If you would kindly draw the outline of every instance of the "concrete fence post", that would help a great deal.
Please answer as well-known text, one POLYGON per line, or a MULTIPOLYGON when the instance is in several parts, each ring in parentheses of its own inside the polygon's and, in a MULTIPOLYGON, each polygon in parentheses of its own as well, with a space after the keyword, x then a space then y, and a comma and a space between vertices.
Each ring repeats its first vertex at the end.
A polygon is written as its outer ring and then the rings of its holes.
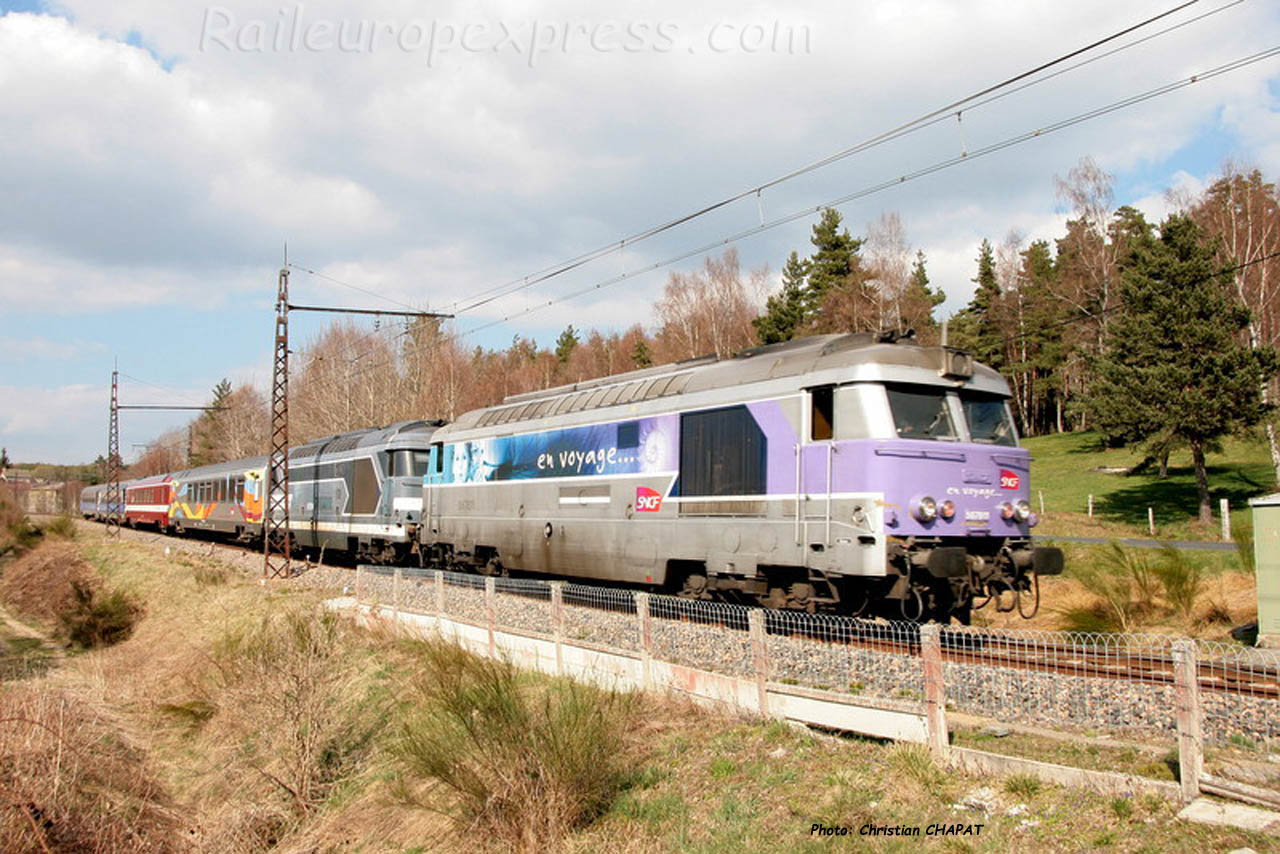
POLYGON ((398 623, 400 614, 402 598, 402 583, 403 579, 401 567, 395 567, 393 577, 393 594, 392 598, 393 614, 393 620, 398 623))
POLYGON ((563 592, 564 582, 558 581, 553 581, 549 583, 551 594, 551 605, 552 627, 556 660, 556 672, 560 675, 564 675, 563 648, 563 632, 564 624, 563 601, 563 592))
POLYGON ((1155 533, 1154 512, 1153 507, 1148 506, 1148 522, 1150 535, 1154 537, 1155 533))
POLYGON ((361 601, 361 596, 362 576, 363 574, 361 566, 357 564, 355 576, 354 593, 357 605, 359 605, 361 601))
POLYGON ((1187 801, 1193 800, 1200 795, 1199 783, 1203 766, 1202 714, 1198 681, 1198 657, 1195 642, 1186 638, 1173 642, 1172 649, 1179 748, 1179 771, 1182 797, 1187 801))
POLYGON ((768 654, 766 642, 765 612, 760 609, 748 610, 748 624, 754 675, 757 688, 757 704, 759 713, 763 716, 769 715, 767 690, 768 672, 768 654))
POLYGON ((1094 514, 1094 507, 1093 494, 1088 494, 1088 515, 1091 519, 1094 514))
POLYGON ((1221 535, 1222 542, 1227 542, 1231 541, 1231 525, 1229 513, 1229 500, 1223 497, 1220 501, 1221 535))
POLYGON ((940 638, 940 627, 936 624, 924 624, 920 628, 921 652, 929 749, 939 758, 945 757, 949 747, 949 742, 946 715, 946 696, 940 638))
POLYGON ((638 623, 639 637, 639 645, 641 657, 641 668, 642 690, 647 691, 652 691, 652 644, 650 610, 650 595, 646 593, 636 593, 634 598, 638 623))
POLYGON ((1038 490, 1039 500, 1039 504, 1042 518, 1045 515, 1045 506, 1043 490, 1038 490))
POLYGON ((436 612, 438 617, 443 617, 445 612, 444 595, 444 582, 442 570, 434 570, 434 576, 435 598, 436 612))
POLYGON ((485 605, 488 636, 488 653, 490 657, 496 657, 495 623, 496 619, 495 609, 496 579, 491 576, 485 578, 485 605))

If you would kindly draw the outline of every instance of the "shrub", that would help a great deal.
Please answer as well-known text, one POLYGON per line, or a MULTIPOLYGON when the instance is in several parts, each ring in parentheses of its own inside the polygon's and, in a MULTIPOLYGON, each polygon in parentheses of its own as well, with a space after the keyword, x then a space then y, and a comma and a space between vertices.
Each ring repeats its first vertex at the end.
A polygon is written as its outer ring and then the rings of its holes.
POLYGON ((420 642, 412 644, 421 662, 411 684, 409 709, 402 723, 395 751, 406 773, 401 792, 403 798, 447 813, 460 829, 478 830, 510 848, 527 851, 545 847, 605 811, 626 782, 623 748, 632 715, 630 697, 561 679, 545 683, 527 680, 509 663, 478 658, 444 642, 420 642), (412 788, 415 778, 428 780, 427 801, 421 800, 412 788))
POLYGON ((69 607, 58 615, 62 630, 70 642, 82 648, 90 649, 108 646, 127 639, 143 613, 142 607, 134 597, 120 590, 105 591, 85 580, 79 579, 71 581, 72 600, 69 607))
POLYGON ((40 533, 45 536, 67 539, 74 539, 77 531, 74 521, 71 516, 64 514, 53 518, 39 526, 40 533))

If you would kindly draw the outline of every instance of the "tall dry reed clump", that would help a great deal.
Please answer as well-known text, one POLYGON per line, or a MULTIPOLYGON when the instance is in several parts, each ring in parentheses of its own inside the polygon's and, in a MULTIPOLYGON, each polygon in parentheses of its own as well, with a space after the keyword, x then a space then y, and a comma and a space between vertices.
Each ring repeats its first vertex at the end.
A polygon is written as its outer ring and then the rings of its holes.
POLYGON ((412 643, 417 665, 406 686, 408 703, 395 750, 404 771, 400 795, 407 801, 446 813, 460 832, 486 839, 486 845, 527 852, 542 849, 606 811, 627 777, 627 733, 633 728, 633 697, 564 680, 549 680, 523 675, 508 662, 478 658, 453 645, 438 641, 412 643))
POLYGON ((1095 597, 1092 604, 1067 610, 1063 615, 1069 630, 1085 632, 1127 632, 1174 618, 1183 630, 1191 630, 1195 619, 1195 610, 1204 587, 1203 569, 1183 552, 1165 545, 1153 560, 1146 550, 1126 548, 1113 541, 1095 563, 1073 568, 1072 575, 1095 597))
POLYGON ((364 772, 376 755, 378 739, 390 720, 392 697, 377 680, 369 646, 335 615, 288 606, 231 630, 217 641, 210 657, 211 670, 198 682, 194 694, 161 706, 160 711, 190 732, 194 748, 207 753, 219 770, 194 795, 207 810, 206 842, 214 850, 251 852, 273 847, 300 829, 306 821, 316 815, 341 788, 364 772))
POLYGON ((186 850, 190 833, 147 767, 141 750, 131 743, 114 720, 72 695, 39 683, 8 683, 0 696, 0 848, 14 854, 65 852, 163 852, 186 850))

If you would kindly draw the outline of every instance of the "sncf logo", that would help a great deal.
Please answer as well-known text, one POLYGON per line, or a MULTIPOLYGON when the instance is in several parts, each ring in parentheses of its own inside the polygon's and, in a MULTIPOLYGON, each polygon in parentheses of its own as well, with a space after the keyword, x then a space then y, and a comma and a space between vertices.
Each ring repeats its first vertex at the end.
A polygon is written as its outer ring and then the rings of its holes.
POLYGON ((1019 488, 1020 482, 1019 475, 1013 471, 1002 469, 1000 472, 1000 485, 1002 489, 1015 490, 1019 488))
POLYGON ((650 488, 642 486, 638 486, 636 492, 636 497, 635 506, 637 511, 642 512, 655 512, 660 510, 663 497, 661 493, 650 488))

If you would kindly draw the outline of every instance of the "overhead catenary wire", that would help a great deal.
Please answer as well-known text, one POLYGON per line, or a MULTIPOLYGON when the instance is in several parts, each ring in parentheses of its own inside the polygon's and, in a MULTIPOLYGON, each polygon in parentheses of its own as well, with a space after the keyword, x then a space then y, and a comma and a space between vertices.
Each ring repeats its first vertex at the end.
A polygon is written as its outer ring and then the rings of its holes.
MULTIPOLYGON (((820 212, 944 170, 1089 121, 1280 55, 1279 45, 1107 104, 1007 138, 959 156, 948 158, 815 205, 809 206, 755 226, 652 263, 638 269, 612 276, 585 287, 457 333, 457 337, 462 338, 590 293, 728 245, 820 212)), ((376 368, 386 366, 386 361, 367 365, 353 375, 353 380, 376 368)), ((407 328, 395 337, 402 337, 408 333, 407 328)))
MULTIPOLYGON (((456 315, 467 312, 576 269, 592 261, 653 237, 786 182, 931 125, 937 121, 948 119, 964 106, 1104 45, 1196 4, 1200 0, 1189 0, 1174 7, 1044 63, 933 110, 861 142, 672 219, 614 241, 564 261, 479 293, 473 301, 455 309, 456 315)), ((1236 4, 1232 3, 1208 13, 1215 13, 1236 4)), ((1208 17, 1203 14, 1192 21, 1208 17)))
POLYGON ((955 157, 951 157, 812 206, 799 210, 655 262, 633 271, 623 273, 464 331, 461 335, 469 335, 578 297, 728 245, 830 208, 835 208, 847 203, 989 155, 1135 105, 1186 87, 1248 66, 1280 54, 1280 45, 1216 67, 1041 127, 1024 132, 955 157))

